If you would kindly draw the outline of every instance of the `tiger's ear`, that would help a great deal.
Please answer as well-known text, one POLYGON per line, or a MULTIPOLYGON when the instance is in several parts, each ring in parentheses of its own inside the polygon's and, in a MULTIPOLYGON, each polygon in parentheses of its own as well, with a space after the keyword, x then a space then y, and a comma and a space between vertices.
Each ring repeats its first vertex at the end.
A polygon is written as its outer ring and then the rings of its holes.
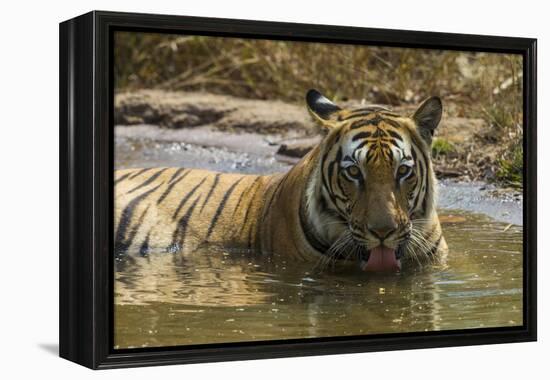
POLYGON ((431 145, 434 132, 440 122, 442 115, 442 102, 440 98, 435 96, 429 98, 423 102, 414 114, 412 118, 416 124, 418 132, 428 145, 431 145))
POLYGON ((306 101, 309 112, 311 113, 317 122, 323 126, 330 128, 335 127, 333 116, 342 109, 336 105, 328 99, 315 89, 310 89, 306 95, 306 101))

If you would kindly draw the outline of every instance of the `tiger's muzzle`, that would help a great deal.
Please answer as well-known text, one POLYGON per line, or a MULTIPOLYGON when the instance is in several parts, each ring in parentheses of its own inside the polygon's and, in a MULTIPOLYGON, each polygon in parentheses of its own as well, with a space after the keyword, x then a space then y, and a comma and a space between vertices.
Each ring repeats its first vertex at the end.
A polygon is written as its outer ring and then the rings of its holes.
POLYGON ((404 249, 410 236, 410 225, 402 226, 399 227, 395 224, 373 228, 368 226, 365 232, 359 232, 357 228, 349 227, 355 240, 366 248, 360 256, 360 266, 363 271, 374 272, 400 272, 402 267, 401 258, 403 257, 404 249))

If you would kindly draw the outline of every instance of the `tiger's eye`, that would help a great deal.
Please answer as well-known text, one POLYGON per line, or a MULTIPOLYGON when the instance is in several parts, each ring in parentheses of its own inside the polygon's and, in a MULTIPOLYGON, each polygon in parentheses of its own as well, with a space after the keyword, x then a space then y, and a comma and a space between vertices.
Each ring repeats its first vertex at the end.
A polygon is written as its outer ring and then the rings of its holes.
POLYGON ((358 177, 360 173, 360 171, 358 167, 354 165, 347 167, 347 170, 350 176, 354 177, 358 177))
POLYGON ((406 165, 400 165, 397 171, 398 177, 402 178, 408 175, 412 169, 412 168, 406 165))

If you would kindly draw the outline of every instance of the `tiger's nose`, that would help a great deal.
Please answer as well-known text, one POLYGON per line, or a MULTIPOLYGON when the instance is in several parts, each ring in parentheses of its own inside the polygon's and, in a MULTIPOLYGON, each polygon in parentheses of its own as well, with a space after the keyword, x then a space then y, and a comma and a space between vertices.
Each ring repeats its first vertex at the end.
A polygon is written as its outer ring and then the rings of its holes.
POLYGON ((371 228, 369 225, 368 230, 372 233, 381 240, 383 240, 396 230, 397 226, 393 225, 387 225, 383 226, 375 226, 371 228))

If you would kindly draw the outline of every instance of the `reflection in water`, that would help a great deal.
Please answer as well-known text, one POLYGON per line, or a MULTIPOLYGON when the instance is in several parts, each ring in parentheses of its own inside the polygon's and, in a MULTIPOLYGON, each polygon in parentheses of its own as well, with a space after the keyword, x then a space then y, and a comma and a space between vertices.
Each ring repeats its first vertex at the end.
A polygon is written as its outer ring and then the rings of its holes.
POLYGON ((449 249, 448 266, 406 270, 398 274, 367 274, 352 268, 335 268, 316 274, 311 263, 276 263, 244 253, 223 251, 219 249, 204 249, 186 257, 164 253, 154 253, 146 257, 117 258, 115 269, 115 348, 163 346, 261 340, 456 329, 522 325, 522 228, 498 223, 478 214, 440 212, 447 221, 443 226, 449 249))

